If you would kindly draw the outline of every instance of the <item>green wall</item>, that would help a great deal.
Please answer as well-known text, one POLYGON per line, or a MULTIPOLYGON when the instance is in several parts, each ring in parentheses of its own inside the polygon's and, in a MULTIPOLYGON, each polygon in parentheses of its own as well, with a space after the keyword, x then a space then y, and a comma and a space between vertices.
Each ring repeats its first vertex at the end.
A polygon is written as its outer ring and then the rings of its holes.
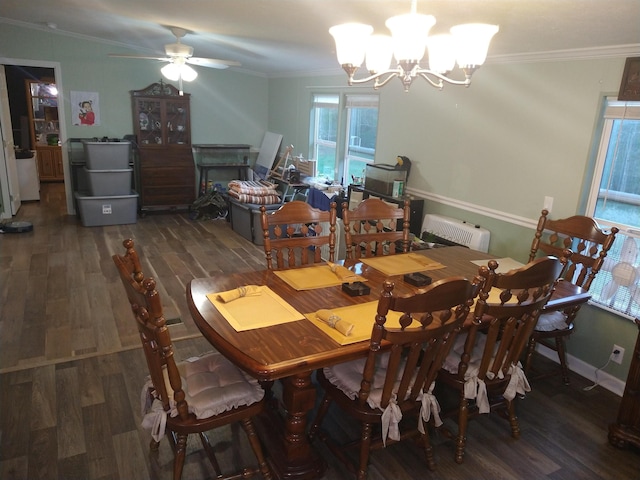
MULTIPOLYGON (((380 90, 380 118, 376 162, 392 163, 397 155, 407 155, 413 162, 408 192, 426 199, 425 210, 480 224, 492 232, 490 253, 525 261, 545 195, 554 197, 553 216, 559 218, 577 213, 579 205, 601 98, 617 92, 624 64, 624 57, 520 63, 489 63, 477 71, 469 88, 447 86, 440 92, 418 79, 406 94, 397 80, 380 90)), ((309 155, 309 110, 313 92, 371 92, 370 87, 347 87, 345 75, 305 77, 268 78, 240 72, 200 68, 197 80, 184 88, 192 97, 192 143, 248 143, 258 148, 266 130, 283 134, 283 144, 294 144, 294 154, 309 155)), ((66 110, 66 129, 69 137, 119 137, 132 132, 129 90, 140 89, 161 79, 158 62, 107 57, 107 53, 126 53, 121 48, 58 34, 3 24, 0 30, 0 57, 40 61, 59 62, 66 110), (69 98, 69 90, 99 92, 102 125, 98 127, 71 126, 69 98)), ((620 379, 625 380, 637 330, 631 321, 588 305, 579 313, 577 331, 568 343, 569 353, 589 365, 603 366, 614 342, 627 350, 623 366, 612 365, 606 370, 620 379)))

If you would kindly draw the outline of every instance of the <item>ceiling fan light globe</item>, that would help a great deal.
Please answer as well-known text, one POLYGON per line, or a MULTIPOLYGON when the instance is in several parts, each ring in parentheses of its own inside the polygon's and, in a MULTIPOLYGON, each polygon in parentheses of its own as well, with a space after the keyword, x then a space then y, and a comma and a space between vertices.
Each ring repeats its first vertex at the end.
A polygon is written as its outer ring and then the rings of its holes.
POLYGON ((184 64, 183 66, 182 64, 180 71, 180 75, 184 81, 190 82, 195 80, 196 79, 198 75, 197 71, 188 65, 184 64))
POLYGON ((180 66, 173 63, 169 63, 161 68, 161 73, 169 80, 173 81, 177 81, 180 77, 180 66))

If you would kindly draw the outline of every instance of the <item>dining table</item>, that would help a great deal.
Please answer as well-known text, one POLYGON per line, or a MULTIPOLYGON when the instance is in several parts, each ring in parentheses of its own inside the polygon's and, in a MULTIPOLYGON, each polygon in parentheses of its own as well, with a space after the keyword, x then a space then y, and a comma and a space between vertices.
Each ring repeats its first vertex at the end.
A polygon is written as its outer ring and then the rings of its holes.
MULTIPOLYGON (((394 295, 410 294, 420 288, 405 281, 404 274, 393 275, 372 267, 364 258, 358 261, 345 260, 342 265, 356 274, 369 289, 369 294, 354 296, 344 292, 341 284, 321 288, 297 289, 282 278, 282 272, 270 270, 215 274, 209 277, 192 279, 187 286, 186 297, 194 322, 211 345, 247 373, 268 387, 276 380, 281 382, 280 412, 269 411, 257 420, 257 427, 268 453, 269 461, 275 476, 282 479, 314 479, 322 476, 326 468, 324 460, 314 451, 307 437, 307 418, 316 404, 316 388, 312 380, 313 372, 317 369, 367 356, 369 339, 347 343, 339 343, 305 315, 324 309, 336 309, 378 301, 385 279, 394 282, 394 295), (216 292, 226 292, 249 285, 265 286, 302 316, 294 320, 247 329, 240 329, 226 318, 221 304, 211 301, 216 292)), ((479 266, 492 259, 501 260, 490 254, 459 246, 449 246, 390 256, 399 261, 405 255, 419 255, 437 267, 421 272, 430 277, 432 282, 455 276, 462 276, 472 280, 478 273, 479 266)), ((560 281, 546 307, 551 310, 565 309, 588 301, 590 296, 588 292, 568 282, 560 281)), ((268 312, 260 306, 263 300, 257 300, 251 312, 256 321, 268 320, 268 312)), ((371 325, 375 322, 372 314, 371 325)))

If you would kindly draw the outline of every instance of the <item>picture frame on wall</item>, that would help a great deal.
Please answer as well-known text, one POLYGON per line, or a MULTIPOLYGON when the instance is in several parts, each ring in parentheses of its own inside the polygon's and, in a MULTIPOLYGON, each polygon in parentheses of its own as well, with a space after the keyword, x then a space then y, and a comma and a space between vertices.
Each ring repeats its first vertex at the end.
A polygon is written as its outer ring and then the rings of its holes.
POLYGON ((626 59, 620 88, 618 96, 618 100, 627 101, 640 101, 640 57, 632 57, 626 59))
POLYGON ((100 113, 99 94, 96 92, 91 92, 71 91, 70 96, 72 111, 72 124, 79 126, 100 126, 100 113))

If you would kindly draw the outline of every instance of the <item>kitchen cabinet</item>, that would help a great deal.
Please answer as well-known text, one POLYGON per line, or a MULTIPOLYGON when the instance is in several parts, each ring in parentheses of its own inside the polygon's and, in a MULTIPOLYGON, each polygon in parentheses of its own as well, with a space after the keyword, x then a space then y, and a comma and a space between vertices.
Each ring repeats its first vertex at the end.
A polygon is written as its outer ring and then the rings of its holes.
POLYGON ((39 169, 39 180, 44 181, 64 181, 64 174, 61 149, 59 141, 58 93, 55 83, 44 80, 25 80, 28 109, 31 148, 36 149, 39 169))
POLYGON ((141 211, 188 209, 195 199, 196 188, 195 181, 195 168, 192 151, 190 125, 190 94, 180 95, 178 89, 161 81, 148 86, 144 89, 131 92, 133 121, 134 132, 137 140, 136 156, 139 164, 140 203, 141 211))
POLYGON ((39 177, 40 181, 51 182, 58 182, 64 180, 64 173, 61 147, 57 146, 45 146, 37 145, 36 147, 39 177))

